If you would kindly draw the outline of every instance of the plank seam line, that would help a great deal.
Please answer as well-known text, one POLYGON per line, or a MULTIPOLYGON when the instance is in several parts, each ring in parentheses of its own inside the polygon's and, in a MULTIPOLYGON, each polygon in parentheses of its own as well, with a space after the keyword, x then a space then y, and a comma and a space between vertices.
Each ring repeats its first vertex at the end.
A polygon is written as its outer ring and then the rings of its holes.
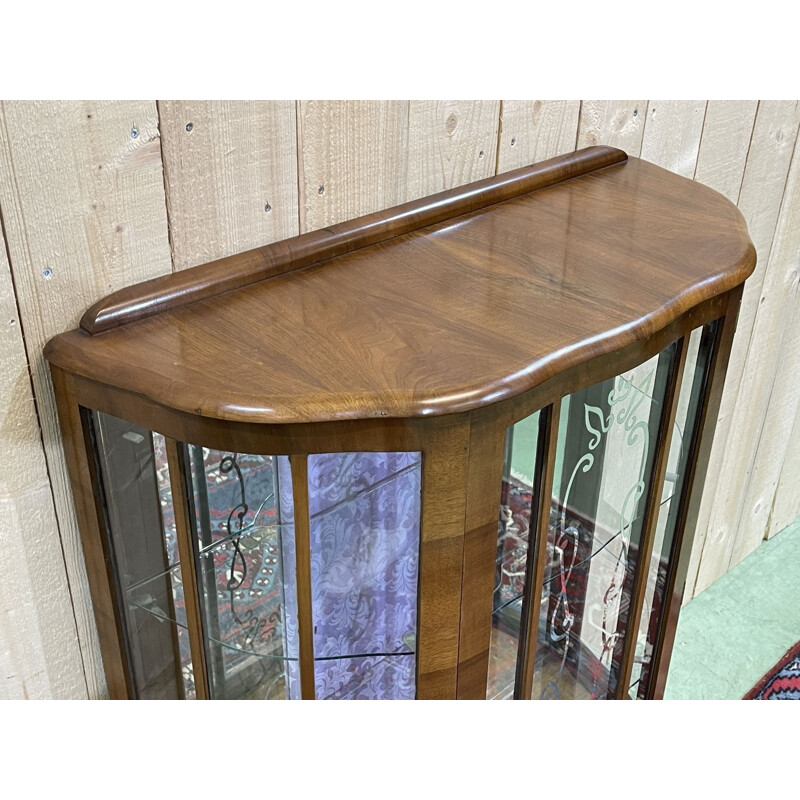
MULTIPOLYGON (((741 200, 741 194, 747 172, 748 165, 753 142, 753 138, 760 108, 760 101, 758 101, 757 107, 753 119, 753 123, 750 136, 748 143, 748 149, 745 160, 736 201, 737 209, 741 200)), ((692 597, 695 597, 694 591, 700 571, 701 560, 710 524, 710 514, 709 516, 709 522, 706 526, 706 530, 702 531, 695 530, 695 540, 700 536, 702 543, 700 548, 701 556, 698 560, 697 568, 691 580, 692 590, 692 597)), ((717 429, 713 446, 720 454, 721 464, 724 459, 727 451, 727 445, 730 438, 730 430, 728 429, 723 442, 719 436, 720 431, 717 429)), ((719 475, 712 477, 713 485, 710 489, 712 493, 712 511, 716 497, 719 483, 719 475)), ((741 382, 741 375, 740 380, 735 390, 736 395, 736 399, 738 399, 741 382)), ((751 328, 747 333, 748 339, 748 348, 752 334, 752 325, 751 328)), ((716 422, 717 428, 724 417, 718 415, 716 422)), ((707 475, 704 490, 709 487, 709 477, 707 475)), ((687 586, 691 577, 687 575, 687 586)), ((755 322, 755 316, 753 322, 755 322)))
MULTIPOLYGON (((763 282, 767 276, 775 245, 775 235, 780 224, 786 190, 797 150, 797 143, 800 136, 798 129, 800 125, 795 130, 795 142, 792 155, 786 173, 781 193, 781 200, 770 240, 769 252, 764 260, 765 267, 759 294, 763 292, 763 282)), ((743 358, 742 374, 744 375, 753 349, 753 333, 755 329, 760 307, 760 302, 755 311, 752 325, 748 333, 747 341, 743 358)), ((708 530, 704 536, 704 541, 694 578, 693 597, 697 596, 696 587, 702 573, 703 556, 705 552, 705 542, 708 530)), ((711 499, 711 509, 718 509, 721 501, 720 492, 723 491, 724 483, 718 481, 711 499)), ((730 459, 729 436, 723 446, 723 451, 721 455, 720 474, 722 474, 730 459)), ((731 425, 739 404, 742 391, 742 381, 736 388, 731 415, 731 425)), ((722 554, 724 564, 729 564, 732 556, 733 546, 731 550, 722 554)), ((739 526, 741 515, 739 513, 734 532, 734 539, 739 526)), ((749 478, 743 491, 746 492, 749 485, 749 478)), ((709 586, 713 584, 718 578, 715 578, 709 586)))
POLYGON ((495 167, 494 174, 496 177, 499 173, 499 168, 501 153, 500 149, 501 145, 503 122, 503 107, 504 101, 500 99, 498 113, 496 133, 496 144, 495 167))
POLYGON ((408 202, 409 198, 409 175, 411 160, 410 162, 409 153, 411 130, 411 99, 406 101, 406 126, 405 147, 406 157, 403 193, 404 201, 408 202))
POLYGON ((757 101, 756 111, 753 117, 753 122, 749 139, 747 152, 745 157, 744 166, 737 195, 736 204, 738 209, 742 190, 752 147, 756 124, 761 108, 761 101, 757 101))
POLYGON ((708 110, 709 101, 707 99, 704 103, 703 119, 700 136, 698 142, 692 179, 697 181, 697 169, 699 161, 699 157, 702 149, 708 110))
MULTIPOLYGON (((800 140, 800 136, 796 135, 793 151, 784 185, 781 203, 770 247, 770 252, 766 262, 765 279, 776 253, 776 235, 780 227, 787 198, 786 189, 788 185, 796 159, 800 158, 797 145, 800 140)), ((730 570, 734 552, 739 536, 744 510, 744 500, 748 493, 753 475, 752 468, 746 476, 746 483, 735 518, 735 524, 732 529, 733 535, 730 546, 726 547, 724 567, 726 572, 730 570)), ((764 415, 759 425, 754 452, 754 461, 760 450, 767 412, 772 401, 777 375, 774 369, 770 379, 769 392, 764 415)), ((754 320, 745 360, 745 368, 750 359, 753 343, 752 333, 755 329, 759 317, 760 307, 759 302, 754 320)), ((738 406, 741 389, 740 383, 734 408, 738 406)), ((800 175, 797 182, 800 183, 800 175)))
POLYGON ((574 150, 578 149, 581 127, 582 117, 583 119, 584 101, 582 100, 578 100, 579 105, 578 109, 577 122, 575 134, 574 150))
POLYGON ((295 155, 296 165, 296 186, 298 235, 303 234, 303 205, 304 201, 301 189, 301 180, 304 175, 301 175, 302 148, 300 104, 300 100, 294 100, 295 114, 295 139, 296 151, 295 155))
POLYGON ((163 101, 155 100, 157 127, 159 138, 160 159, 162 170, 162 182, 167 225, 168 242, 170 254, 170 264, 172 273, 176 273, 174 239, 172 227, 172 218, 170 194, 169 189, 170 183, 167 168, 167 162, 164 157, 164 139, 162 131, 161 109, 160 105, 163 101))
MULTIPOLYGON (((14 299, 26 361, 26 372, 30 387, 37 427, 39 443, 42 451, 54 518, 67 588, 69 593, 75 637, 81 662, 82 675, 87 698, 90 697, 87 669, 81 640, 70 572, 68 566, 56 499, 48 454, 44 441, 39 402, 33 379, 28 339, 25 335, 25 325, 19 304, 19 297, 7 233, 4 214, 0 203, 0 233, 3 237, 14 299)), ((6 152, 14 197, 20 198, 19 189, 8 130, 4 103, 0 102, 0 115, 3 127, 5 145, 2 149, 6 152)), ((32 256, 26 221, 21 202, 17 206, 21 220, 28 262, 33 266, 34 261, 32 256)))
POLYGON ((644 148, 645 139, 647 134, 647 129, 648 123, 650 116, 650 107, 651 101, 646 99, 646 104, 644 114, 644 121, 642 125, 642 133, 641 140, 639 148, 639 156, 641 159, 644 148))

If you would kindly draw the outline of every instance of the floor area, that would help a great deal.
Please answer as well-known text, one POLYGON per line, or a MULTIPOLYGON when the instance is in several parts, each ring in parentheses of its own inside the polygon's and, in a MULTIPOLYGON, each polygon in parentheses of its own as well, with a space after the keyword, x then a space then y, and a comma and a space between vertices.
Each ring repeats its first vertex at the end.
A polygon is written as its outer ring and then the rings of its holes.
POLYGON ((763 542, 758 549, 714 584, 687 604, 681 612, 664 699, 741 699, 800 637, 800 517, 795 522, 768 541, 763 542))

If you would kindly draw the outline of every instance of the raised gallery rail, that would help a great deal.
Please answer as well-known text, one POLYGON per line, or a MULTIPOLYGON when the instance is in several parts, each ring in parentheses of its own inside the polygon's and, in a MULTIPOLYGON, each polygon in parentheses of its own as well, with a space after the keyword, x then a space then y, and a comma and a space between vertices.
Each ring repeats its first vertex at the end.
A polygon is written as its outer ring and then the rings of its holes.
POLYGON ((698 507, 743 284, 755 265, 755 254, 739 211, 719 194, 609 147, 591 148, 117 292, 87 310, 79 329, 54 338, 47 346, 110 690, 114 697, 465 698, 659 697, 663 691, 698 507))

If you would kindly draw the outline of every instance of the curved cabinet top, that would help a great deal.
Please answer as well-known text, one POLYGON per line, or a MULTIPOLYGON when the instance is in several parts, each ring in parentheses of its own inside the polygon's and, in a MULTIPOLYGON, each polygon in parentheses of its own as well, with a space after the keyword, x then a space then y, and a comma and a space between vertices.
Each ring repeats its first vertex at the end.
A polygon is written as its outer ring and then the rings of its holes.
POLYGON ((64 370, 144 396, 169 408, 223 420, 281 423, 384 417, 416 417, 466 411, 527 391, 566 369, 653 335, 695 306, 740 285, 755 268, 755 252, 738 208, 713 190, 611 148, 591 148, 349 222, 122 290, 90 308, 78 329, 53 338, 45 350, 46 357, 64 370))

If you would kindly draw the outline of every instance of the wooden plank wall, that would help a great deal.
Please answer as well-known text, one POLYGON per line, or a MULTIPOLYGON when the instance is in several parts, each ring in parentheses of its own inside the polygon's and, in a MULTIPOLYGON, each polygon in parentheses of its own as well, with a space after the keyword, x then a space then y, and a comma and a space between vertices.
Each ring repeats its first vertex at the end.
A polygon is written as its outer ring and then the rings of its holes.
POLYGON ((356 216, 591 144, 608 143, 708 185, 739 204, 757 248, 760 263, 745 292, 687 587, 687 598, 704 589, 754 549, 765 536, 776 534, 800 514, 800 153, 795 154, 800 112, 797 101, 505 101, 235 102, 121 101, 101 102, 5 102, 0 105, 0 327, 0 419, 5 452, 0 477, 0 698, 104 697, 105 686, 81 550, 66 475, 48 373, 40 352, 49 337, 74 326, 87 305, 115 288, 356 216))

